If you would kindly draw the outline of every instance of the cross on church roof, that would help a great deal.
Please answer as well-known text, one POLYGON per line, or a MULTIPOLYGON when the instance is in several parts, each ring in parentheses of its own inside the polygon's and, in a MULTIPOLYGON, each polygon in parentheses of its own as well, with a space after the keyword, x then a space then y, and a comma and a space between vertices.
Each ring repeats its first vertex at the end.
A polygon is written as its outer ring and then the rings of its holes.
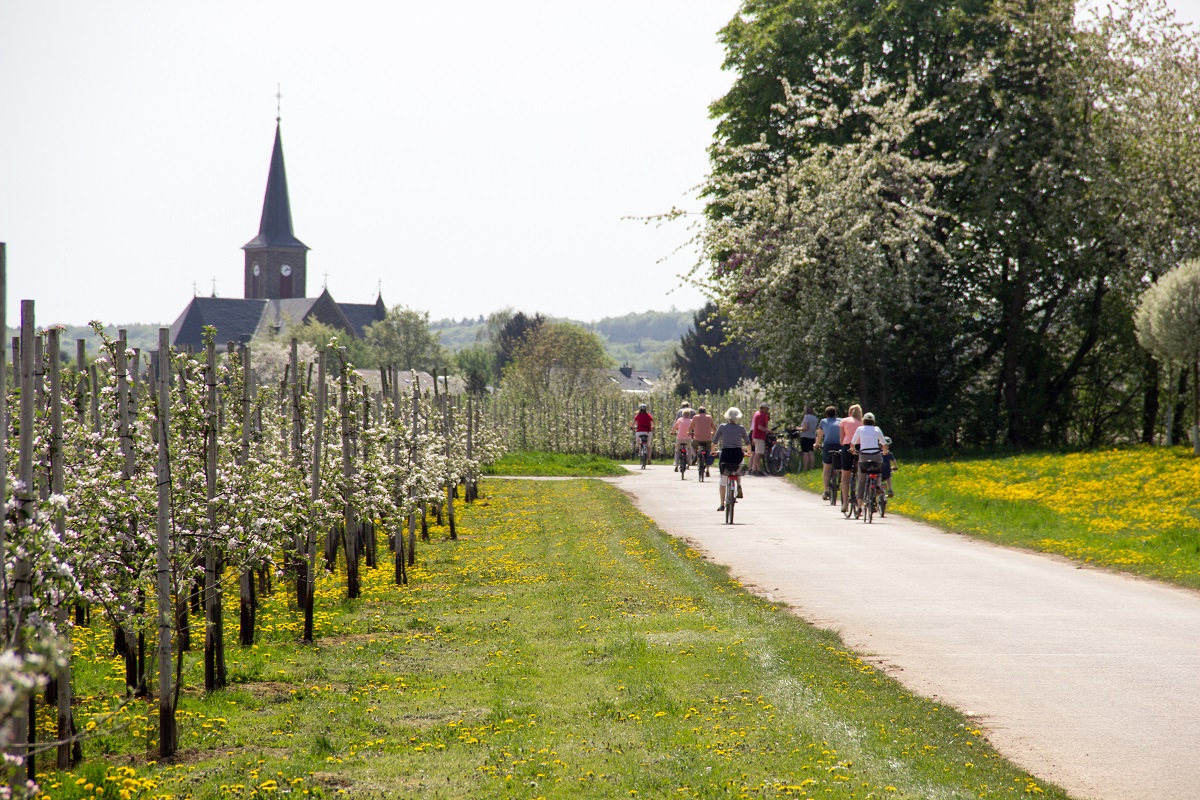
POLYGON ((282 97, 280 84, 277 83, 277 91, 276 95, 277 103, 277 119, 276 117, 277 124, 281 119, 281 99, 282 97))

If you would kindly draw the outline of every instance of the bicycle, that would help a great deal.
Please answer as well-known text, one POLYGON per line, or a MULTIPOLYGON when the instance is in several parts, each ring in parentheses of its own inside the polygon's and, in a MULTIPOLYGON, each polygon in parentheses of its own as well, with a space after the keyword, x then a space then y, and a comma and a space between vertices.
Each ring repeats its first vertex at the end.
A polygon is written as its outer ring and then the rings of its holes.
POLYGON ((637 438, 640 462, 640 467, 642 470, 646 470, 649 459, 649 454, 648 435, 644 437, 639 435, 637 438))
POLYGON ((687 470, 689 463, 689 449, 687 443, 679 443, 678 448, 678 471, 680 474, 681 480, 685 480, 687 470))
POLYGON ((778 476, 784 473, 790 461, 790 455, 785 447, 778 442, 778 433, 768 430, 765 450, 766 454, 764 460, 765 471, 769 474, 778 476))
POLYGON ((704 482, 709 473, 712 455, 706 451, 697 451, 697 473, 699 482, 704 482))
POLYGON ((843 497, 843 514, 848 519, 854 518, 857 519, 862 513, 862 507, 858 500, 856 487, 858 470, 857 472, 858 463, 857 456, 853 457, 848 498, 843 497))
POLYGON ((783 472, 799 472, 802 462, 802 449, 798 441, 801 435, 799 429, 795 427, 787 427, 783 431, 787 438, 787 444, 782 447, 783 461, 783 472))
POLYGON ((864 490, 863 507, 863 521, 870 524, 877 507, 881 518, 886 514, 886 493, 882 491, 880 474, 877 462, 871 462, 867 471, 867 479, 864 490))
MULTIPOLYGON (((840 489, 840 469, 838 465, 832 465, 827 477, 825 486, 829 501, 832 506, 837 506, 840 489)), ((840 458, 840 453, 834 453, 834 459, 840 458)))
POLYGON ((727 472, 723 471, 726 476, 727 480, 725 495, 725 523, 732 525, 734 522, 734 508, 736 504, 740 487, 740 465, 727 472))

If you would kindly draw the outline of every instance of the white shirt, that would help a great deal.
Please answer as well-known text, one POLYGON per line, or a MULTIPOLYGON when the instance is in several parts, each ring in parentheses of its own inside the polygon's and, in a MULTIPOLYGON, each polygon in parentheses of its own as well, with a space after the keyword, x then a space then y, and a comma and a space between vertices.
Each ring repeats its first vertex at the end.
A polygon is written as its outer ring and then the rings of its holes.
POLYGON ((860 452, 881 452, 882 446, 885 438, 881 429, 876 426, 864 424, 857 429, 852 438, 851 444, 860 446, 860 452))

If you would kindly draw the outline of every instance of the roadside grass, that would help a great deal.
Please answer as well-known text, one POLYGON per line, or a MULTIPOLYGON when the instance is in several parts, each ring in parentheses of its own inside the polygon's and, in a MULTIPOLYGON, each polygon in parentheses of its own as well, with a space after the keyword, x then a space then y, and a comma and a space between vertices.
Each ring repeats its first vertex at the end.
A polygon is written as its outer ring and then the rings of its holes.
MULTIPOLYGON (((460 508, 458 541, 436 527, 430 543, 421 544, 409 587, 394 587, 387 567, 363 571, 363 598, 340 601, 345 580, 326 577, 319 585, 316 645, 300 646, 297 614, 282 583, 264 604, 259 645, 227 648, 231 688, 206 696, 186 690, 180 713, 181 755, 176 765, 153 764, 155 707, 135 700, 109 721, 97 721, 122 683, 120 664, 110 657, 111 637, 100 622, 76 635, 80 726, 92 730, 84 746, 90 763, 70 774, 46 774, 42 784, 50 798, 253 797, 272 795, 373 797, 628 798, 644 797, 869 798, 1067 797, 999 757, 970 719, 947 707, 915 696, 849 651, 834 634, 818 630, 755 595, 636 511, 615 487, 596 481, 488 481, 482 501, 460 508)), ((185 672, 190 687, 203 682, 195 651, 185 672)), ((236 600, 226 636, 235 630, 236 600)))
MULTIPOLYGON (((1039 453, 985 458, 953 457, 923 462, 903 460, 893 479, 896 496, 888 510, 947 529, 1007 545, 1056 554, 1080 561, 1200 589, 1200 461, 1188 447, 1165 448, 1133 447, 1112 450, 1072 453, 1039 453)), ((820 471, 792 477, 798 485, 820 492, 820 471)))
POLYGON ((616 462, 608 458, 590 455, 573 455, 534 451, 508 452, 492 466, 487 469, 487 474, 502 476, 548 476, 571 477, 614 476, 625 474, 625 470, 616 462))
MULTIPOLYGON (((637 463, 632 459, 624 460, 592 455, 563 454, 540 451, 518 451, 505 454, 498 462, 486 470, 487 475, 513 477, 604 477, 625 475, 628 471, 621 465, 637 463)), ((673 454, 651 458, 651 465, 673 465, 673 454)))

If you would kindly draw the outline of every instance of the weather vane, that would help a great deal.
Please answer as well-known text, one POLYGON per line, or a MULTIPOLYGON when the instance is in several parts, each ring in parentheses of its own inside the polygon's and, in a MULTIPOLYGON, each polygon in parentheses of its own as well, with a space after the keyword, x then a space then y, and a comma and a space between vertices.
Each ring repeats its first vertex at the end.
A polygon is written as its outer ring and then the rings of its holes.
POLYGON ((277 83, 277 91, 276 95, 277 103, 277 123, 280 122, 281 116, 281 99, 282 97, 280 84, 277 83))

